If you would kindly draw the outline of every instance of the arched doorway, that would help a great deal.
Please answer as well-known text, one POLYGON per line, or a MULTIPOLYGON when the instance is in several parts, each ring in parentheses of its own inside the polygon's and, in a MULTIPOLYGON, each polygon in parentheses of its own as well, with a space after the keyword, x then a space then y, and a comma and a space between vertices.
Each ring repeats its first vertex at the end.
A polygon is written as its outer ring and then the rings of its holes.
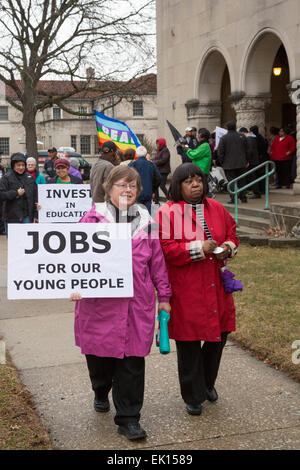
POLYGON ((223 121, 229 120, 229 118, 234 118, 234 110, 230 107, 229 98, 231 91, 231 81, 229 68, 224 56, 220 50, 214 47, 208 50, 202 59, 199 68, 199 72, 196 79, 197 83, 196 88, 196 93, 197 99, 188 101, 186 105, 188 113, 188 118, 192 124, 198 127, 205 127, 212 132, 216 127, 221 125, 223 121))
POLYGON ((296 107, 291 101, 289 96, 288 87, 290 80, 289 62, 287 52, 282 41, 276 33, 272 31, 266 31, 260 33, 249 47, 242 72, 242 89, 245 95, 241 100, 234 105, 237 115, 238 126, 250 127, 252 125, 258 125, 262 134, 268 135, 271 126, 278 127, 289 124, 295 128, 296 126, 296 107), (276 76, 273 71, 275 67, 282 70, 276 76))
POLYGON ((290 76, 288 58, 283 44, 281 44, 278 50, 273 63, 271 77, 271 96, 272 94, 271 105, 266 110, 266 127, 268 131, 271 126, 274 127, 289 126, 295 129, 296 127, 296 106, 291 101, 289 95, 288 86, 290 82, 290 76))

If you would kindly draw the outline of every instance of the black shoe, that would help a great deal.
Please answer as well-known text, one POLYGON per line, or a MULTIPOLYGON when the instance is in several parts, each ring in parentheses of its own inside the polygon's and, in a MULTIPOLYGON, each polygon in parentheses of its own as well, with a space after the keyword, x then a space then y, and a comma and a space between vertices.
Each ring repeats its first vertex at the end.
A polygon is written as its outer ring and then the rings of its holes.
POLYGON ((241 202, 243 203, 247 203, 248 202, 247 199, 242 199, 241 202))
POLYGON ((100 412, 108 412, 110 409, 110 404, 108 399, 104 400, 97 400, 95 397, 94 402, 94 407, 95 411, 100 412))
POLYGON ((207 389, 206 392, 206 397, 208 401, 213 402, 217 401, 218 399, 218 395, 215 388, 213 386, 211 389, 207 389))
POLYGON ((201 415, 202 409, 202 405, 191 405, 187 404, 186 407, 188 414, 193 415, 201 415))
POLYGON ((147 435, 145 431, 140 425, 138 422, 131 422, 129 423, 124 425, 120 425, 118 428, 118 433, 126 436, 130 441, 144 439, 148 436, 147 435))
POLYGON ((227 204, 232 204, 236 203, 232 200, 228 201, 227 200, 227 204))

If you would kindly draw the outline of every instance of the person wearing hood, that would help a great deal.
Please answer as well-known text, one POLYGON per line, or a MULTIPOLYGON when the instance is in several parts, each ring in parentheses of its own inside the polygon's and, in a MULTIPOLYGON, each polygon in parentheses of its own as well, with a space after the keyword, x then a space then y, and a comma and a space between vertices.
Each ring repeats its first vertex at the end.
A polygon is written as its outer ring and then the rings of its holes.
POLYGON ((46 184, 46 180, 42 174, 41 174, 37 168, 37 166, 36 159, 32 157, 28 157, 26 161, 27 173, 33 176, 34 179, 37 185, 40 184, 46 184))
MULTIPOLYGON (((155 155, 155 159, 154 161, 161 175, 160 187, 167 198, 167 191, 166 184, 168 175, 171 171, 170 164, 170 152, 166 145, 166 141, 163 137, 156 140, 157 150, 155 155)), ((159 202, 159 189, 157 188, 155 192, 155 203, 158 204, 159 202)))
POLYGON ((20 153, 14 153, 11 157, 11 171, 5 174, 0 181, 0 201, 4 201, 4 221, 6 226, 9 223, 27 223, 38 222, 38 214, 37 209, 38 195, 37 186, 33 176, 26 172, 26 158, 24 154, 20 153))

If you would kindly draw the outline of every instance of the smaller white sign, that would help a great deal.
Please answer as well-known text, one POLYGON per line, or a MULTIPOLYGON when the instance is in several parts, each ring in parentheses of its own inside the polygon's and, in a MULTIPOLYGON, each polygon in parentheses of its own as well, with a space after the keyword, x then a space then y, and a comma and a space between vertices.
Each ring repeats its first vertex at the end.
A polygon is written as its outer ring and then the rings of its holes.
POLYGON ((102 223, 85 223, 80 224, 8 224, 8 283, 7 295, 9 300, 20 299, 43 299, 68 298, 72 292, 79 292, 83 298, 109 298, 132 297, 133 291, 131 228, 130 224, 102 223))
POLYGON ((91 208, 92 204, 90 185, 86 184, 40 184, 38 187, 38 201, 41 208, 39 212, 39 223, 78 222, 83 215, 91 208))
POLYGON ((219 143, 219 142, 221 138, 222 137, 227 134, 228 130, 217 126, 215 131, 216 137, 215 141, 216 143, 216 148, 218 147, 219 143))

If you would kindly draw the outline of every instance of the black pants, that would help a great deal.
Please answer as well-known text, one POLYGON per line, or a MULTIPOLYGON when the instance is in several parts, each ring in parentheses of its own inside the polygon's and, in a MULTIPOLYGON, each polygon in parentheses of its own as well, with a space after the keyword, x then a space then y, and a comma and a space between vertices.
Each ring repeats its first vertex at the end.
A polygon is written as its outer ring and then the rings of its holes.
MULTIPOLYGON (((166 197, 168 192, 166 186, 166 185, 168 174, 164 173, 161 173, 161 179, 160 186, 159 186, 162 190, 166 197)), ((158 204, 159 202, 159 189, 156 189, 155 192, 155 203, 158 204)))
MULTIPOLYGON (((260 176, 259 171, 255 171, 249 175, 248 174, 247 180, 247 184, 251 183, 253 181, 259 177, 260 176)), ((253 191, 254 195, 258 196, 262 195, 261 194, 259 186, 259 183, 256 183, 249 188, 248 189, 253 191)), ((249 165, 249 168, 248 166, 247 171, 249 171, 255 168, 258 165, 249 165)))
MULTIPOLYGON (((226 169, 225 172, 228 182, 229 182, 240 176, 246 172, 248 170, 241 168, 239 169, 226 169)), ((246 185, 246 178, 242 178, 244 179, 239 180, 237 184, 238 188, 239 188, 246 185)), ((243 192, 238 193, 238 197, 239 197, 241 201, 246 200, 246 191, 241 191, 243 192)), ((232 201, 234 200, 234 196, 230 195, 232 201)))
POLYGON ((290 185, 291 181, 291 173, 292 159, 285 161, 275 161, 277 176, 278 174, 278 185, 281 186, 286 186, 290 185))
POLYGON ((96 398, 100 400, 106 399, 110 390, 112 389, 112 395, 116 413, 114 420, 116 425, 121 425, 130 422, 138 422, 140 418, 140 413, 143 403, 144 392, 145 362, 144 357, 125 357, 122 359, 86 355, 87 364, 92 385, 96 398))
POLYGON ((194 405, 198 405, 206 400, 206 389, 214 386, 217 377, 223 350, 227 340, 228 332, 222 333, 221 342, 205 342, 201 348, 201 341, 176 341, 176 345, 178 361, 178 366, 179 380, 182 398, 186 404, 194 405))

